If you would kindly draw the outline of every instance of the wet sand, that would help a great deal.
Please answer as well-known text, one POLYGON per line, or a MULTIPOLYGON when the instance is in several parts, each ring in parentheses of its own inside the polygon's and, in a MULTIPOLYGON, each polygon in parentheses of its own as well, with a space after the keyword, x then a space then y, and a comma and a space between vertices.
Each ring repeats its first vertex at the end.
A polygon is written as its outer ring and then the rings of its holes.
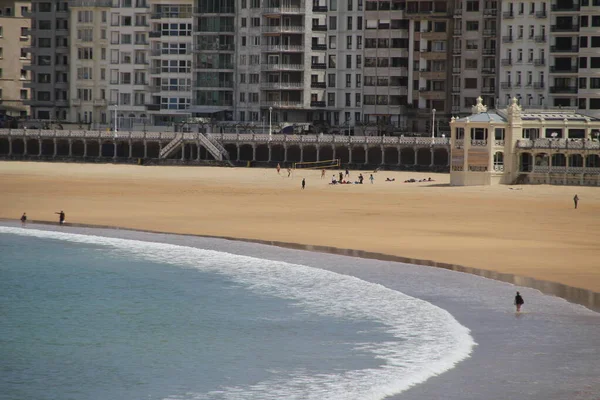
MULTIPOLYGON (((454 264, 545 280, 600 292, 600 249, 597 243, 600 236, 600 188, 545 186, 448 187, 449 174, 378 171, 373 185, 368 182, 369 171, 362 171, 366 179, 363 185, 329 185, 333 171, 328 171, 324 179, 320 179, 320 171, 299 171, 289 178, 284 170, 279 176, 274 169, 195 167, 149 167, 124 165, 0 162, 0 218, 18 219, 24 211, 32 221, 57 221, 54 212, 65 210, 67 222, 114 226, 164 232, 231 237, 355 249, 454 264), (403 183, 404 179, 431 177, 435 182, 403 183), (580 199, 579 209, 574 210, 572 198, 577 193, 580 199), (301 178, 306 178, 308 188, 300 190, 301 178), (396 178, 396 182, 385 182, 385 177, 396 178)), ((350 171, 353 181, 359 171, 350 171)))

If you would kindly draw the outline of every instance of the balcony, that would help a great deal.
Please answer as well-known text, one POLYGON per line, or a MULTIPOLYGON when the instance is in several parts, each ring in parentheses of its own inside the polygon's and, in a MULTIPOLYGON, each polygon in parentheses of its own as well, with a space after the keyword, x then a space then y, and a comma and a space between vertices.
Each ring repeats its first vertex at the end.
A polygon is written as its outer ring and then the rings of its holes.
POLYGON ((312 63, 311 66, 312 69, 327 69, 327 67, 326 63, 312 63))
POLYGON ((554 12, 576 12, 580 10, 580 8, 579 4, 572 3, 571 5, 565 5, 553 4, 550 9, 554 12))
POLYGON ((314 51, 326 51, 327 49, 327 45, 325 44, 312 44, 311 49, 314 51))
POLYGON ((260 85, 262 89, 269 90, 278 90, 303 89, 304 87, 304 82, 265 82, 260 85))
POLYGON ((267 71, 300 71, 304 69, 304 65, 302 64, 262 64, 260 69, 267 71))
POLYGON ((462 68, 458 67, 453 67, 452 69, 452 73, 455 74, 460 74, 462 72, 462 68))
POLYGON ((420 72, 420 77, 426 79, 445 80, 447 75, 446 71, 439 71, 428 69, 422 69, 420 72))
POLYGON ((497 29, 484 29, 483 34, 485 36, 496 36, 497 31, 495 30, 497 29))
POLYGON ((107 100, 105 99, 94 99, 93 102, 93 106, 103 107, 107 106, 107 100))
POLYGON ((318 108, 326 107, 326 102, 324 101, 311 101, 310 106, 313 107, 320 107, 318 108))
POLYGON ((534 62, 534 66, 544 66, 546 64, 545 59, 535 59, 534 62))
POLYGON ((286 108, 302 108, 304 105, 302 101, 265 101, 261 103, 261 107, 286 108))
POLYGON ((202 43, 204 44, 199 44, 194 46, 194 51, 198 52, 201 51, 212 51, 210 50, 219 51, 234 51, 235 48, 233 44, 219 43, 202 43))
POLYGON ((271 15, 292 14, 304 14, 305 12, 304 8, 294 7, 273 7, 269 8, 264 8, 263 11, 263 15, 271 15))
POLYGON ((485 48, 483 49, 482 50, 482 54, 485 56, 495 56, 496 54, 496 48, 485 48))
POLYGON ((423 39, 430 40, 445 40, 447 37, 447 33, 445 32, 426 31, 420 33, 420 37, 423 39))
POLYGON ((266 46, 262 46, 262 51, 265 52, 302 52, 304 51, 304 47, 300 45, 264 45, 266 46))
POLYGON ((495 88, 493 87, 482 87, 481 92, 484 94, 491 94, 495 93, 495 88))
POLYGON ((161 86, 157 85, 148 85, 147 87, 146 85, 146 90, 151 93, 156 93, 161 91, 161 86))
POLYGON ((484 9, 483 13, 484 17, 496 17, 498 12, 497 9, 484 9))
MULTIPOLYGON (((405 15, 411 17, 416 17, 420 16, 425 18, 436 17, 449 17, 450 13, 446 10, 427 10, 409 9, 405 9, 405 15)), ((426 4, 424 2, 420 4, 426 4)), ((418 4, 420 3, 412 3, 414 4, 418 4)))
POLYGON ((421 58, 431 60, 442 60, 447 59, 447 55, 446 51, 421 50, 420 53, 421 58))
POLYGON ((160 111, 161 104, 146 104, 145 106, 148 111, 160 111))
POLYGON ((578 90, 576 86, 553 86, 548 89, 550 89, 550 93, 559 94, 577 94, 578 90))
POLYGON ((578 66, 571 66, 567 68, 563 67, 550 66, 550 73, 564 74, 565 73, 577 73, 578 71, 578 66))
POLYGON ((324 13, 328 12, 328 7, 326 6, 317 5, 313 5, 312 9, 313 13, 317 13, 326 12, 324 13))
POLYGON ((311 82, 311 88, 320 89, 326 89, 326 86, 327 88, 326 82, 311 82))
POLYGON ((572 46, 568 48, 564 48, 556 46, 551 46, 550 48, 550 52, 553 53, 576 53, 579 51, 579 47, 576 45, 572 45, 572 46))
POLYGON ((482 74, 487 75, 495 75, 496 73, 496 68, 494 67, 483 67, 481 71, 482 74))
POLYGON ((537 82, 533 84, 533 88, 536 90, 541 90, 545 88, 545 83, 543 82, 537 82))
POLYGON ((262 26, 262 33, 303 33, 305 29, 304 26, 298 25, 279 25, 277 26, 262 26))
POLYGON ((460 86, 453 86, 451 92, 454 93, 460 93, 461 91, 461 90, 460 86))
POLYGON ((453 36, 461 36, 462 34, 462 33, 461 29, 454 29, 453 32, 453 36))
POLYGON ((508 58, 509 59, 502 59, 501 61, 501 65, 504 66, 511 66, 512 64, 512 59, 508 58))
POLYGON ((561 33, 579 32, 579 25, 552 25, 551 28, 551 32, 559 33, 563 32, 561 33))
POLYGON ((512 11, 507 11, 502 13, 502 18, 505 19, 513 19, 514 17, 514 12, 512 11))
POLYGON ((501 82, 500 87, 503 89, 510 89, 512 86, 511 82, 501 82))
POLYGON ((455 9, 454 10, 454 16, 461 16, 463 11, 463 9, 461 8, 457 8, 455 9))
POLYGON ((461 48, 459 47, 454 47, 452 51, 453 54, 456 55, 460 55, 461 53, 461 48))
POLYGON ((150 32, 149 33, 149 37, 152 38, 160 38, 162 35, 161 31, 152 31, 150 32))
POLYGON ((547 40, 545 35, 537 35, 539 36, 535 36, 534 39, 536 43, 545 43, 546 41, 547 40))
POLYGON ((510 36, 503 36, 502 38, 502 42, 505 43, 512 43, 513 41, 513 37, 512 35, 510 36))
POLYGON ((312 31, 326 32, 327 30, 327 25, 313 25, 312 27, 312 31))
POLYGON ((535 13, 535 18, 542 19, 547 18, 547 13, 544 9, 543 11, 539 11, 535 13))

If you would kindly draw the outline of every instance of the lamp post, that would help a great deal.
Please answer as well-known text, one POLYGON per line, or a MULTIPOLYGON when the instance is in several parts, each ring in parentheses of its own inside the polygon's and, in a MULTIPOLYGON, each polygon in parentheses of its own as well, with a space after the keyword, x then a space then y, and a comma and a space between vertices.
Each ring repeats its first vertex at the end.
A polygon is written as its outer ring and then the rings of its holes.
POLYGON ((117 137, 118 129, 118 119, 117 115, 118 105, 118 100, 117 103, 114 104, 114 127, 113 125, 114 131, 114 137, 117 137))
POLYGON ((264 132, 262 132, 264 136, 265 131, 264 133, 265 127, 265 118, 264 113, 261 119, 262 121, 262 130, 264 132))
POLYGON ((432 109, 432 140, 431 144, 433 147, 434 142, 435 132, 435 120, 436 108, 432 109))
POLYGON ((271 107, 269 107, 269 140, 271 140, 272 134, 272 112, 273 108, 271 107))

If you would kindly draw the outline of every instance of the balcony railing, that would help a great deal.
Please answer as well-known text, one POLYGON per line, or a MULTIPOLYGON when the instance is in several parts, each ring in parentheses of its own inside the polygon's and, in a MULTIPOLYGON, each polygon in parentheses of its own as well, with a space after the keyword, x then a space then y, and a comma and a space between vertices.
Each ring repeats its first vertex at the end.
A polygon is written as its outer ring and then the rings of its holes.
POLYGON ((162 35, 161 31, 153 31, 149 33, 149 37, 152 38, 160 38, 162 35))
POLYGON ((497 9, 484 9, 483 13, 484 17, 496 17, 498 12, 497 9))
POLYGON ((483 31, 483 35, 486 36, 495 36, 497 32, 496 29, 486 29, 483 31))
POLYGON ((543 82, 536 82, 533 84, 533 88, 536 90, 539 90, 544 89, 545 85, 545 83, 543 82))
POLYGON ((327 25, 313 25, 312 27, 312 31, 317 31, 326 32, 327 30, 327 25))
POLYGON ((512 11, 505 11, 507 12, 503 12, 502 15, 503 19, 513 19, 514 17, 514 12, 512 11))
POLYGON ((294 108, 303 107, 303 102, 301 101, 265 101, 261 103, 261 107, 287 108, 294 108))
POLYGON ((311 101, 310 106, 313 107, 326 107, 326 102, 324 101, 311 101))
POLYGON ((580 8, 579 4, 571 3, 573 4, 569 5, 553 4, 550 9, 554 12, 575 12, 580 10, 580 8))
POLYGON ((315 51, 326 51, 327 49, 327 45, 325 44, 312 44, 311 49, 315 51))
POLYGON ((550 72, 553 73, 577 73, 578 71, 578 66, 563 67, 551 66, 550 68, 550 72))
POLYGON ((510 89, 512 86, 511 82, 501 82, 500 87, 503 89, 510 89))
POLYGON ((544 9, 543 11, 539 11, 535 13, 535 17, 539 19, 542 19, 547 18, 547 13, 544 9))
POLYGON ((546 60, 544 59, 535 59, 534 62, 534 66, 544 66, 546 64, 546 60))
POLYGON ((326 12, 328 11, 328 7, 326 6, 317 5, 313 5, 312 10, 314 12, 326 12))
POLYGON ((575 45, 570 45, 572 46, 568 48, 564 48, 556 46, 551 46, 550 48, 550 52, 553 53, 577 53, 579 50, 579 46, 575 45))
POLYGON ((482 71, 482 74, 490 75, 490 74, 492 75, 496 73, 496 68, 494 67, 483 67, 481 73, 482 71))
POLYGON ((550 93, 565 94, 577 94, 578 90, 576 86, 553 86, 551 87, 550 88, 550 93))
POLYGON ((482 93, 487 94, 493 94, 495 92, 495 88, 493 87, 482 87, 482 93))
POLYGON ((502 38, 502 42, 505 43, 512 43, 513 41, 513 36, 511 35, 507 36, 503 36, 502 38))
POLYGON ((546 41, 547 40, 545 35, 539 35, 534 37, 535 42, 540 43, 545 43, 546 41))
POLYGON ((486 48, 482 49, 482 55, 492 56, 496 54, 496 48, 486 48))
POLYGON ((263 70, 282 71, 290 70, 297 71, 303 70, 304 66, 301 64, 262 64, 261 67, 263 70))
POLYGON ((311 66, 312 69, 326 69, 327 67, 326 63, 312 63, 311 66))
POLYGON ((297 89, 302 89, 304 86, 304 82, 263 82, 265 83, 261 83, 261 87, 264 89, 274 90, 297 89))
POLYGON ((264 45, 266 46, 262 46, 262 51, 267 52, 302 52, 304 51, 304 47, 300 45, 264 45))
POLYGON ((579 32, 579 25, 552 25, 551 28, 551 32, 579 32))
POLYGON ((311 82, 311 88, 325 89, 327 87, 326 82, 311 82))
POLYGON ((201 43, 203 44, 199 44, 195 45, 194 50, 195 51, 213 50, 218 51, 232 51, 236 48, 233 44, 219 43, 201 43))
POLYGON ((281 25, 277 26, 262 26, 262 32, 265 33, 301 33, 305 30, 304 26, 296 25, 281 25))
POLYGON ((304 14, 305 11, 304 8, 294 7, 273 7, 269 8, 264 8, 263 10, 263 14, 304 14))
POLYGON ((509 59, 503 59, 501 60, 501 64, 504 66, 511 66, 512 64, 512 59, 508 58, 509 59))

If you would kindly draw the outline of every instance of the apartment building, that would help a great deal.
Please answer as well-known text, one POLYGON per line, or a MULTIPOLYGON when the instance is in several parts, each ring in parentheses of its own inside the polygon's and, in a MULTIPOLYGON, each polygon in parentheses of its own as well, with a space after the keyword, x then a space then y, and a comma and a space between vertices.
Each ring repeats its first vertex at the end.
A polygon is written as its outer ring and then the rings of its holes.
MULTIPOLYGON (((556 47, 551 45, 551 19, 549 2, 543 1, 531 1, 527 2, 504 2, 501 18, 500 69, 499 77, 500 83, 498 99, 501 107, 508 107, 511 103, 511 99, 516 97, 522 106, 532 108, 539 108, 547 105, 552 106, 549 97, 550 88, 548 82, 556 70, 556 57, 561 60, 560 53, 556 53, 556 47)), ((565 73, 570 74, 572 61, 567 59, 569 66, 565 73)))
POLYGON ((68 91, 69 59, 69 22, 68 1, 52 1, 32 0, 31 5, 31 43, 30 52, 31 64, 24 69, 31 71, 30 98, 26 103, 31 106, 31 116, 36 119, 62 121, 69 121, 71 117, 69 113, 68 91))
POLYGON ((25 103, 29 97, 28 85, 30 77, 29 67, 30 56, 27 51, 30 42, 29 35, 30 22, 29 18, 30 6, 30 1, 0 0, 0 116, 8 115, 15 117, 23 117, 29 115, 29 106, 25 103))
POLYGON ((485 0, 460 0, 455 4, 454 15, 452 61, 452 93, 451 110, 454 115, 470 113, 479 96, 483 97, 483 103, 492 107, 496 105, 498 81, 497 80, 499 23, 498 1, 485 0))

